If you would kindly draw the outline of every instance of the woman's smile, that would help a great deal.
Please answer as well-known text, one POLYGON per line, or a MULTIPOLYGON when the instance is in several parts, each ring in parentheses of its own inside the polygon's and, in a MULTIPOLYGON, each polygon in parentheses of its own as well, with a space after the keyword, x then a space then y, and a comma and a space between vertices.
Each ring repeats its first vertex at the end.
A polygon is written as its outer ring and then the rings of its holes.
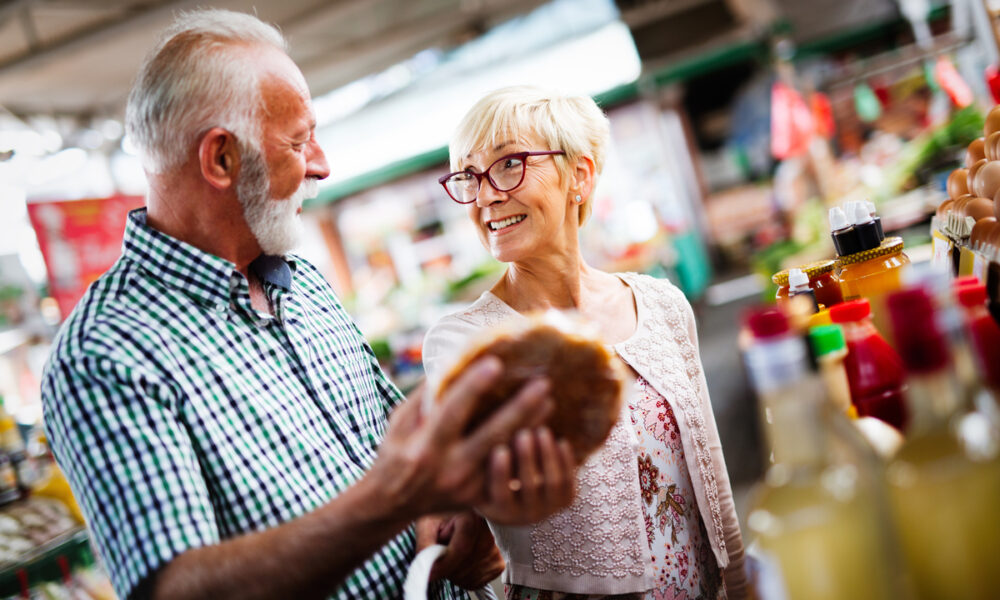
POLYGON ((502 218, 486 221, 486 226, 489 233, 498 235, 510 232, 526 219, 525 213, 502 218))

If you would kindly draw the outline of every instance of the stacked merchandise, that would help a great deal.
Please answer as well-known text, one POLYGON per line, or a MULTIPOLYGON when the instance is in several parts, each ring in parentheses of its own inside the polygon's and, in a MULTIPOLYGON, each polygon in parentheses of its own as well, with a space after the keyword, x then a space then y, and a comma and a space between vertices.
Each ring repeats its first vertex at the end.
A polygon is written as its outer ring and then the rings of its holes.
POLYGON ((27 447, 14 419, 4 410, 0 399, 0 598, 32 598, 86 600, 113 600, 114 594, 107 577, 95 564, 95 560, 79 509, 73 497, 66 479, 55 463, 42 435, 36 429, 27 447))
POLYGON ((763 410, 761 416, 770 450, 770 466, 758 487, 747 520, 758 597, 762 599, 995 599, 1000 588, 1000 394, 1000 325, 988 313, 986 284, 974 277, 954 278, 951 271, 937 270, 918 275, 907 259, 898 238, 882 238, 870 207, 862 203, 831 210, 831 231, 838 254, 834 266, 811 264, 775 276, 776 282, 785 281, 777 306, 748 313, 740 340, 746 365, 763 410), (825 288, 839 284, 840 298, 825 288))
POLYGON ((1000 192, 1000 105, 993 108, 987 116, 984 128, 984 136, 969 144, 965 159, 965 168, 958 168, 949 175, 947 188, 948 198, 938 208, 932 222, 932 235, 934 242, 934 259, 936 263, 948 265, 955 277, 973 275, 987 287, 990 311, 1000 322, 1000 227, 996 226, 1000 214, 1000 203, 996 200, 1000 192))

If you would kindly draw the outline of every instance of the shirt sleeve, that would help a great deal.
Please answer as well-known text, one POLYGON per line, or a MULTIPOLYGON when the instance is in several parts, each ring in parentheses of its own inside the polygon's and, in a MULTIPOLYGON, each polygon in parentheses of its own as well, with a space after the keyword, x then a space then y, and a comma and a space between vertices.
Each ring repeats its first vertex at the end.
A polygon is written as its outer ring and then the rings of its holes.
POLYGON ((208 491, 195 450, 185 428, 172 411, 176 401, 169 385, 143 370, 103 357, 86 356, 50 362, 45 372, 42 388, 46 432, 54 455, 68 477, 119 598, 130 598, 137 586, 178 555, 190 549, 219 542, 220 537, 208 491))

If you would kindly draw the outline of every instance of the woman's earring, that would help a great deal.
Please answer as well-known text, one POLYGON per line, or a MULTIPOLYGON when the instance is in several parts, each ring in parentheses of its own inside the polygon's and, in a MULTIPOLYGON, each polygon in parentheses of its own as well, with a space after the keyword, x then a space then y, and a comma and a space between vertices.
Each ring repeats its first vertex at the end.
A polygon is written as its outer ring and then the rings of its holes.
POLYGON ((582 203, 583 200, 581 195, 577 194, 574 198, 574 201, 578 204, 582 203))

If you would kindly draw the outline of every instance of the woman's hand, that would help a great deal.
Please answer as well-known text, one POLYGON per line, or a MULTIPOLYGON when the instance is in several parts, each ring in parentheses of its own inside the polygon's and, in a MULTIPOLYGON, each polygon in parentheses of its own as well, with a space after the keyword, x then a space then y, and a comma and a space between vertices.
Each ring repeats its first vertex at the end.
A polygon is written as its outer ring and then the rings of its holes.
POLYGON ((576 493, 576 466, 571 447, 565 440, 556 441, 548 428, 540 427, 532 431, 526 429, 518 432, 512 442, 516 466, 511 451, 506 446, 495 449, 491 456, 487 501, 476 507, 478 511, 495 523, 515 525, 534 523, 570 505, 576 493))

